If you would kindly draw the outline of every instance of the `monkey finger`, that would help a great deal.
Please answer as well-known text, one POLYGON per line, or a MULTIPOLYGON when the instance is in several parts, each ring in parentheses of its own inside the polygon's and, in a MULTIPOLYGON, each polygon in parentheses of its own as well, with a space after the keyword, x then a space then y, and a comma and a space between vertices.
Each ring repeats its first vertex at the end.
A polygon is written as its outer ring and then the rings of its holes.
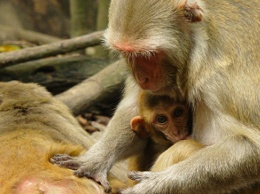
POLYGON ((98 181, 103 187, 106 193, 110 193, 112 189, 111 188, 108 181, 105 179, 100 180, 98 181))
POLYGON ((86 177, 92 179, 103 187, 106 193, 109 193, 111 190, 111 188, 108 181, 107 182, 107 178, 106 176, 98 175, 99 174, 95 175, 94 175, 89 172, 83 167, 80 168, 76 171, 74 173, 76 176, 81 177, 86 177))
POLYGON ((118 190, 119 194, 146 194, 155 193, 153 192, 152 191, 153 186, 150 185, 149 182, 145 182, 147 183, 139 183, 132 187, 128 188, 124 190, 119 190, 119 192, 118 190), (147 187, 149 187, 148 189, 147 191, 147 187))
POLYGON ((80 164, 76 162, 72 161, 64 161, 57 164, 57 165, 67 168, 74 170, 77 170, 80 166, 80 164))
POLYGON ((51 164, 52 163, 62 167, 68 168, 73 170, 77 170, 80 166, 80 164, 72 160, 62 161, 57 161, 52 158, 50 160, 51 164))
POLYGON ((57 161, 57 162, 60 161, 66 161, 72 159, 72 157, 70 155, 66 154, 57 154, 53 156, 50 160, 53 164, 54 163, 57 161))
POLYGON ((124 190, 120 191, 120 194, 147 194, 154 193, 159 194, 164 193, 162 188, 164 187, 164 186, 161 181, 165 175, 157 172, 144 171, 146 172, 131 172, 129 175, 129 176, 132 180, 136 180, 140 182, 138 183, 132 187, 128 188, 124 190))
POLYGON ((78 169, 76 169, 78 170, 74 172, 75 175, 79 177, 82 177, 93 178, 91 179, 95 180, 94 177, 94 175, 91 175, 93 174, 86 169, 88 168, 82 167, 78 169))
POLYGON ((148 176, 152 173, 147 171, 148 172, 133 171, 132 171, 128 173, 128 177, 132 180, 138 181, 139 182, 150 177, 148 176))

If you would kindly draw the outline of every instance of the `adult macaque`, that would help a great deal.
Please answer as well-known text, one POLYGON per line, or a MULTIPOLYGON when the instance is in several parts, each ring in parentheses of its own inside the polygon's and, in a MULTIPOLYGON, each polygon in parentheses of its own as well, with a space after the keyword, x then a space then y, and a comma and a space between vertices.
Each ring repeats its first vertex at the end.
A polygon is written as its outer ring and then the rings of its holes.
POLYGON ((137 185, 122 192, 123 194, 188 193, 225 193, 255 185, 260 184, 260 79, 260 38, 260 0, 255 0, 155 0, 111 0, 108 29, 105 34, 106 43, 110 49, 120 52, 125 57, 132 75, 128 79, 124 98, 119 105, 108 127, 106 135, 87 152, 83 156, 77 157, 56 158, 60 165, 69 167, 77 165, 76 175, 91 177, 100 182, 108 190, 109 186, 105 176, 115 161, 135 153, 142 148, 144 141, 140 141, 128 128, 130 119, 137 115, 137 95, 140 89, 147 90, 157 95, 184 96, 193 107, 193 124, 192 135, 193 139, 207 146, 185 160, 172 166, 161 172, 137 172, 131 173, 131 178, 140 181, 137 185))
POLYGON ((73 171, 60 167, 49 162, 50 158, 55 154, 60 153, 64 153, 74 155, 78 155, 92 144, 84 131, 70 113, 67 107, 53 97, 43 88, 34 84, 24 84, 16 81, 7 83, 0 82, 0 153, 1 157, 0 162, 0 194, 34 194, 38 193, 51 194, 99 194, 104 193, 103 188, 92 180, 84 178, 83 179, 73 176, 73 171))

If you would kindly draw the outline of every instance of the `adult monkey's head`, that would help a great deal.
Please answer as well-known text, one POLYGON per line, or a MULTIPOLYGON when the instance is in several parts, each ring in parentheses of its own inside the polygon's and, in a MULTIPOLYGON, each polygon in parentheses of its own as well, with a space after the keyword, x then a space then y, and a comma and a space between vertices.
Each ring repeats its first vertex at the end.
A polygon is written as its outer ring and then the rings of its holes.
POLYGON ((150 91, 157 94, 167 94, 176 93, 176 89, 182 93, 185 92, 186 77, 189 60, 193 43, 190 25, 193 23, 201 20, 203 11, 196 3, 190 4, 185 0, 112 0, 109 15, 109 25, 105 35, 106 43, 109 48, 122 54, 126 59, 136 81, 142 89, 150 91))

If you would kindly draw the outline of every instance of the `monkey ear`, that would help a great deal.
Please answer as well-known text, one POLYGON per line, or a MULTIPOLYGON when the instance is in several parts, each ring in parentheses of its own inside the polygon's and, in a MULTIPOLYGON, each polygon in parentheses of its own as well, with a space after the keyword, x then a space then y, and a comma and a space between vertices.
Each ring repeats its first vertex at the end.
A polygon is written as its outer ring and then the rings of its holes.
POLYGON ((204 12, 199 3, 201 3, 200 0, 179 0, 177 5, 177 9, 180 10, 182 10, 183 14, 183 16, 188 20, 186 21, 193 22, 198 22, 202 20, 204 12))
POLYGON ((135 118, 134 116, 130 122, 131 130, 135 132, 136 133, 138 137, 142 138, 146 138, 150 135, 149 134, 146 128, 145 129, 144 119, 140 116, 135 116, 135 118))

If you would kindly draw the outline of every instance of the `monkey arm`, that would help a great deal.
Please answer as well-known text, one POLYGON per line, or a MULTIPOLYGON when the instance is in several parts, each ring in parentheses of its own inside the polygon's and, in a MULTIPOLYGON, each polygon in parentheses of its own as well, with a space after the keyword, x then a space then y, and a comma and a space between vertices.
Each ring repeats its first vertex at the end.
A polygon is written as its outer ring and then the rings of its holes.
POLYGON ((189 158, 177 164, 172 166, 164 171, 158 172, 133 172, 129 174, 130 178, 141 182, 137 185, 122 192, 122 194, 160 194, 158 193, 170 194, 179 193, 177 194, 196 193, 224 193, 236 189, 241 188, 260 181, 260 151, 252 141, 250 137, 242 134, 232 134, 212 145, 200 150, 189 158))
POLYGON ((67 155, 56 155, 52 160, 52 162, 64 167, 70 168, 76 170, 75 174, 80 177, 86 176, 87 177, 92 178, 103 185, 106 191, 110 190, 109 189, 109 184, 107 181, 107 173, 115 162, 121 159, 129 156, 140 150, 145 143, 145 141, 141 141, 130 129, 130 119, 138 114, 137 99, 138 99, 139 87, 129 78, 126 82, 125 95, 122 101, 121 101, 102 138, 95 144, 85 153, 78 157, 71 157, 67 155))

